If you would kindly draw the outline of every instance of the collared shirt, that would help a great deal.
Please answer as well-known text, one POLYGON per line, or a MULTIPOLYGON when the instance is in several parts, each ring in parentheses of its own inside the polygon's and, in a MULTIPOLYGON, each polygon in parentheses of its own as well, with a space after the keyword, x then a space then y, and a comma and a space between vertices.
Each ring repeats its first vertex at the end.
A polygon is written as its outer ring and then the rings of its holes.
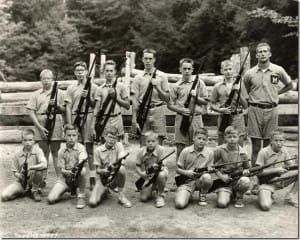
POLYGON ((24 152, 24 148, 23 148, 16 153, 13 159, 12 166, 11 170, 12 170, 13 173, 21 171, 26 158, 26 154, 27 154, 27 159, 28 167, 42 163, 44 163, 47 167, 47 161, 42 150, 38 145, 39 144, 34 144, 30 153, 26 153, 24 152))
MULTIPOLYGON (((157 145, 153 152, 147 152, 147 150, 146 146, 143 147, 138 151, 136 159, 136 165, 140 166, 142 170, 143 171, 149 168, 155 163, 156 163, 161 159, 164 157, 164 149, 162 146, 158 145, 157 145)), ((163 165, 165 165, 165 159, 163 162, 163 165)))
MULTIPOLYGON (((106 99, 108 95, 108 91, 111 86, 111 84, 104 83, 99 87, 98 88, 96 92, 95 100, 100 102, 100 108, 102 108, 103 103, 106 99)), ((120 95, 123 100, 124 100, 127 98, 129 98, 129 94, 124 84, 120 82, 117 82, 116 86, 116 90, 120 95)), ((118 114, 121 112, 121 108, 119 104, 117 103, 116 102, 114 110, 111 114, 111 115, 118 114)), ((106 109, 106 110, 105 114, 109 109, 111 104, 109 104, 106 109)))
MULTIPOLYGON (((215 84, 212 90, 210 98, 212 103, 214 104, 218 104, 221 107, 225 106, 225 102, 226 102, 230 94, 231 90, 226 85, 225 79, 221 82, 219 82, 215 84)), ((242 97, 247 98, 247 92, 243 83, 241 83, 241 96, 244 96, 242 97)), ((240 103, 238 106, 238 109, 242 109, 242 107, 240 103)))
POLYGON ((240 170, 244 168, 249 168, 250 166, 250 159, 245 149, 238 145, 237 144, 238 148, 237 149, 233 151, 228 149, 227 145, 226 143, 217 147, 214 151, 214 165, 219 165, 221 164, 235 162, 246 161, 246 162, 228 165, 223 167, 221 171, 228 173, 230 173, 236 170, 240 170))
MULTIPOLYGON (((141 103, 143 99, 143 97, 147 89, 151 79, 152 73, 145 73, 145 70, 144 72, 137 75, 135 77, 133 81, 132 88, 131 90, 137 100, 141 103)), ((158 70, 157 69, 156 76, 157 81, 158 79, 158 84, 163 91, 168 92, 169 92, 169 87, 168 78, 166 74, 158 70)), ((153 89, 151 101, 151 104, 153 104, 157 105, 163 103, 163 102, 160 98, 156 89, 154 87, 153 89)))
POLYGON ((107 167, 115 162, 116 162, 116 160, 125 156, 126 155, 125 150, 122 143, 120 142, 116 142, 116 143, 111 149, 107 149, 106 145, 104 144, 96 148, 94 158, 94 165, 98 166, 103 169, 103 168, 107 168, 107 167))
POLYGON ((196 151, 193 144, 191 146, 184 148, 179 157, 177 164, 177 166, 182 168, 183 169, 188 170, 192 170, 195 168, 201 168, 205 167, 212 166, 213 162, 213 152, 209 149, 206 147, 200 152, 196 151))
MULTIPOLYGON (((269 146, 268 146, 264 148, 259 151, 256 163, 256 165, 260 166, 271 163, 284 160, 290 159, 290 156, 286 148, 284 147, 277 153, 273 151, 273 150, 270 144, 269 146)), ((293 164, 293 160, 281 163, 271 166, 272 167, 288 166, 293 164)))
MULTIPOLYGON (((84 86, 85 84, 77 82, 68 87, 66 93, 64 101, 71 104, 72 115, 76 114, 76 112, 81 96, 82 90, 83 92, 84 86)), ((95 99, 97 87, 97 85, 93 83, 91 83, 91 89, 90 93, 91 99, 95 99)), ((93 113, 93 107, 89 106, 89 110, 88 111, 89 113, 93 113)), ((86 102, 85 100, 82 109, 83 113, 85 109, 85 104, 86 102)))
POLYGON ((82 144, 78 143, 74 143, 76 144, 72 147, 74 148, 68 148, 66 144, 67 143, 62 143, 60 148, 58 152, 58 162, 57 164, 59 168, 63 169, 70 170, 74 167, 81 161, 85 159, 87 159, 88 156, 85 148, 82 144))
MULTIPOLYGON (((30 98, 28 102, 26 107, 27 109, 35 111, 37 118, 39 122, 42 126, 45 126, 46 122, 47 116, 46 114, 50 99, 52 88, 48 91, 44 91, 43 89, 36 90, 30 98)), ((52 136, 51 140, 61 140, 62 137, 62 133, 61 135, 63 124, 64 122, 61 114, 56 114, 56 117, 55 126, 53 130, 52 136)), ((59 89, 57 91, 57 104, 62 105, 64 105, 64 92, 59 89)), ((35 140, 37 141, 47 139, 40 132, 38 129, 35 129, 35 140)))
MULTIPOLYGON (((184 107, 184 104, 186 101, 194 80, 190 79, 190 81, 183 81, 181 80, 179 81, 171 87, 170 98, 170 103, 171 105, 175 105, 179 107, 184 107)), ((199 78, 197 85, 195 89, 199 91, 198 94, 199 97, 208 97, 208 94, 206 86, 204 82, 200 79, 199 78)), ((199 105, 197 104, 195 108, 195 113, 205 113, 206 111, 206 106, 204 105, 199 105)), ((190 109, 193 104, 194 98, 191 98, 191 101, 189 105, 190 109)))
POLYGON ((258 65, 250 69, 245 73, 244 77, 244 81, 246 89, 249 95, 249 102, 256 103, 267 104, 278 103, 279 101, 278 90, 283 86, 278 83, 282 82, 285 85, 291 82, 290 76, 286 72, 283 68, 275 64, 270 63, 268 68, 264 71, 258 67, 258 65))

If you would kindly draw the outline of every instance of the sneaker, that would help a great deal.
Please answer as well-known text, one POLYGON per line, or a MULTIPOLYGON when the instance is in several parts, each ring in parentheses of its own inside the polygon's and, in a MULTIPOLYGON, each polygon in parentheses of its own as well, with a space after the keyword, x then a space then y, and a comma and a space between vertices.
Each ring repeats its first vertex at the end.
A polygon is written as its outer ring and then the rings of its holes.
POLYGON ((113 192, 118 193, 119 191, 118 187, 116 187, 112 189, 113 192))
POLYGON ((165 202, 164 197, 160 196, 157 196, 155 204, 156 207, 159 208, 163 207, 165 204, 165 202))
POLYGON ((244 193, 247 195, 251 195, 251 191, 249 190, 248 190, 244 193))
POLYGON ((294 200, 291 198, 287 198, 283 201, 285 201, 285 203, 296 208, 298 208, 298 202, 294 200))
POLYGON ((206 194, 204 194, 200 193, 199 196, 199 200, 198 204, 201 206, 206 206, 207 205, 206 194))
POLYGON ((46 186, 46 181, 44 179, 41 184, 41 188, 45 188, 46 186))
POLYGON ((243 197, 236 197, 236 201, 234 207, 237 208, 243 208, 244 206, 244 201, 243 197))
POLYGON ((124 196, 120 196, 122 197, 119 197, 119 201, 118 201, 123 207, 127 208, 131 208, 132 207, 132 203, 124 196))
POLYGON ((79 209, 83 209, 86 205, 85 197, 78 197, 76 208, 79 209))
POLYGON ((32 192, 32 197, 35 202, 40 202, 42 199, 41 193, 39 190, 37 191, 32 192))
POLYGON ((174 183, 169 190, 171 191, 169 192, 176 192, 177 188, 177 185, 174 183))

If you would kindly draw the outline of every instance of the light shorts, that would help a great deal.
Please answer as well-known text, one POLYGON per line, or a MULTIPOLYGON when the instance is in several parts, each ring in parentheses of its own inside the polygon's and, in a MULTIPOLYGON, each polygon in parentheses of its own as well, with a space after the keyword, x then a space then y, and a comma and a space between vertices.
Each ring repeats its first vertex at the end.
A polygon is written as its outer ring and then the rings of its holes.
POLYGON ((248 109, 248 136, 252 138, 266 139, 270 139, 271 133, 273 131, 278 128, 278 108, 276 107, 268 109, 264 109, 250 105, 248 109))
POLYGON ((160 136, 165 136, 167 131, 166 130, 166 124, 165 107, 164 105, 157 107, 149 109, 149 110, 146 122, 145 122, 142 133, 143 134, 146 132, 151 130, 158 134, 160 136))
POLYGON ((211 175, 207 173, 204 173, 199 179, 193 180, 192 180, 181 185, 177 188, 177 192, 182 191, 180 190, 184 190, 190 192, 191 194, 195 191, 200 189, 201 182, 202 182, 204 177, 206 177, 203 175, 211 175))

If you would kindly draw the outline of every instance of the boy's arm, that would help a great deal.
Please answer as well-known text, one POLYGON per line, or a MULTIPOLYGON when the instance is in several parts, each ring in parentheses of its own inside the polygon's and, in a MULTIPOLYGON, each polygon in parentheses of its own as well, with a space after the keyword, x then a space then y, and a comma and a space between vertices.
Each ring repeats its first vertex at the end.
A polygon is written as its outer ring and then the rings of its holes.
POLYGON ((129 95, 127 90, 123 84, 121 84, 119 89, 116 88, 116 100, 118 104, 122 107, 123 107, 128 110, 130 109, 130 104, 129 95))
POLYGON ((72 124, 72 114, 71 103, 67 102, 66 105, 66 120, 67 124, 72 124))
POLYGON ((176 102, 178 97, 177 92, 177 88, 175 87, 178 85, 176 85, 172 87, 171 86, 170 99, 170 100, 167 105, 167 108, 177 113, 185 115, 190 115, 190 110, 187 108, 181 107, 175 104, 176 102))
POLYGON ((167 102, 168 104, 170 96, 169 89, 168 79, 167 75, 164 74, 160 76, 161 80, 160 84, 153 84, 153 87, 157 90, 159 98, 163 101, 167 102))
POLYGON ((190 178, 194 178, 195 176, 194 172, 192 171, 194 170, 188 170, 184 169, 184 162, 186 158, 186 152, 183 150, 180 154, 180 155, 177 162, 177 166, 176 173, 180 174, 178 175, 183 175, 188 177, 190 178))
POLYGON ((44 136, 45 137, 47 136, 48 132, 48 131, 45 127, 40 124, 38 120, 36 115, 35 110, 29 110, 29 114, 30 118, 33 122, 34 124, 44 136))
POLYGON ((43 170, 47 168, 47 161, 43 152, 41 149, 38 149, 37 152, 37 161, 39 163, 28 167, 28 170, 43 170))
MULTIPOLYGON (((218 177, 224 182, 228 182, 232 180, 229 176, 229 175, 222 172, 221 169, 216 169, 216 171, 215 172, 218 177)), ((220 149, 216 149, 214 152, 214 165, 223 163, 224 161, 222 159, 222 154, 220 152, 221 150, 220 149)))

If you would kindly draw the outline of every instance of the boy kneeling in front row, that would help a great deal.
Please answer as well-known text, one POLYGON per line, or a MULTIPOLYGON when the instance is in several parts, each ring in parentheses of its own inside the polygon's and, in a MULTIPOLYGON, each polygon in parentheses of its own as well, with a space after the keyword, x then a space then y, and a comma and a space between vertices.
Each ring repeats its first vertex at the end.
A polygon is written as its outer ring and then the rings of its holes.
POLYGON ((124 148, 121 142, 117 142, 118 136, 118 129, 114 127, 109 127, 105 129, 105 143, 97 148, 95 152, 94 159, 94 164, 96 167, 96 173, 98 174, 98 178, 96 180, 96 184, 92 191, 89 201, 89 205, 92 207, 96 207, 100 202, 105 195, 109 192, 109 188, 113 190, 118 192, 118 201, 123 207, 130 208, 132 207, 132 203, 125 197, 124 192, 124 188, 126 180, 126 170, 124 165, 121 161, 121 166, 112 180, 108 185, 105 179, 109 178, 111 173, 108 168, 111 167, 111 170, 115 171, 113 164, 119 165, 116 163, 121 159, 126 157, 126 153, 124 148))
POLYGON ((42 150, 35 142, 35 137, 33 129, 25 129, 22 133, 22 142, 23 148, 16 153, 13 159, 12 166, 12 171, 17 180, 11 184, 2 192, 1 197, 1 201, 7 201, 15 199, 17 197, 22 196, 30 190, 33 200, 37 202, 41 201, 41 189, 43 178, 43 174, 42 170, 47 169, 47 161, 42 150))
POLYGON ((161 169, 159 169, 159 162, 165 155, 165 151, 163 147, 158 144, 158 134, 153 132, 154 131, 150 131, 145 133, 145 146, 140 149, 137 155, 136 160, 136 170, 140 177, 144 178, 146 183, 143 185, 147 185, 148 181, 150 181, 153 176, 147 174, 146 170, 152 167, 157 170, 153 171, 159 171, 157 177, 152 184, 141 189, 140 194, 140 198, 142 202, 145 202, 152 198, 153 192, 155 191, 157 192, 156 196, 155 205, 158 208, 162 207, 166 204, 164 199, 165 197, 164 190, 167 182, 168 176, 168 170, 166 166, 165 161, 162 161, 161 165, 161 169))
POLYGON ((195 130, 193 136, 193 140, 194 144, 183 149, 179 156, 177 163, 177 168, 176 172, 180 175, 183 175, 189 178, 185 182, 178 187, 175 198, 175 208, 182 209, 186 207, 192 195, 195 190, 199 190, 199 205, 203 206, 207 205, 206 194, 210 188, 212 184, 212 179, 210 173, 204 173, 200 175, 194 172, 194 168, 210 167, 213 163, 213 152, 209 149, 206 146, 208 139, 208 131, 204 128, 200 128, 195 130))
POLYGON ((71 191, 75 191, 75 195, 78 186, 79 188, 79 192, 76 198, 78 198, 76 208, 81 209, 86 206, 85 196, 86 176, 86 169, 84 166, 88 156, 85 148, 82 144, 78 143, 78 130, 72 125, 68 124, 64 126, 64 131, 66 143, 64 144, 62 143, 58 153, 58 166, 60 173, 58 179, 56 183, 50 192, 48 196, 48 200, 49 204, 53 204, 57 202, 65 192, 71 191), (78 172, 78 176, 75 176, 74 170, 78 170, 80 164, 83 164, 82 170, 78 172), (73 189, 73 182, 71 181, 76 181, 75 189, 73 189), (73 178, 78 177, 78 180, 73 178))

